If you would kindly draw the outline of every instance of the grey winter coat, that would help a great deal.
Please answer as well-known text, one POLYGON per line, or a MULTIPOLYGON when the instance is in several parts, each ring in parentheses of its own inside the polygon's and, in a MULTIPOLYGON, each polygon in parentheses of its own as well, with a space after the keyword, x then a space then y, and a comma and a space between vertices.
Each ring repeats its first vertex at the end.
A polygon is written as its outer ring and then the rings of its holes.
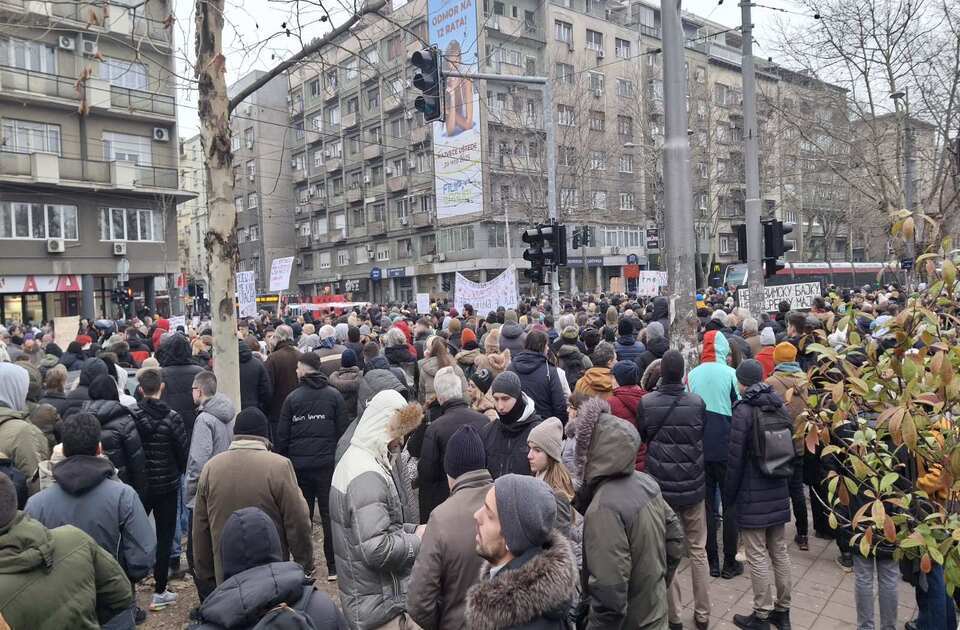
POLYGON ((218 393, 201 404, 195 422, 188 459, 186 474, 187 504, 190 509, 194 507, 199 477, 205 464, 215 455, 226 451, 233 439, 233 429, 236 412, 233 403, 223 394, 218 393))

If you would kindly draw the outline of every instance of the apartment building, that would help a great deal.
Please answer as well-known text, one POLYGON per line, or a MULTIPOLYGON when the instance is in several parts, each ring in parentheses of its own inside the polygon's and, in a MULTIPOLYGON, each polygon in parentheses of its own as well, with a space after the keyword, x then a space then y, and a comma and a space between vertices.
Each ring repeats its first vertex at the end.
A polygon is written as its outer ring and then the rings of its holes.
POLYGON ((183 187, 197 196, 179 205, 177 212, 178 259, 181 276, 190 284, 208 287, 208 258, 204 241, 208 223, 206 176, 201 139, 199 134, 180 141, 180 177, 183 187))
POLYGON ((0 19, 6 24, 0 39, 0 173, 0 295, 0 320, 40 321, 67 314, 102 317, 116 314, 108 297, 117 281, 128 281, 148 308, 169 308, 156 294, 164 289, 167 277, 177 271, 175 204, 193 196, 179 188, 173 33, 170 4, 163 0, 147 3, 92 3, 57 0, 1 0, 0 19))

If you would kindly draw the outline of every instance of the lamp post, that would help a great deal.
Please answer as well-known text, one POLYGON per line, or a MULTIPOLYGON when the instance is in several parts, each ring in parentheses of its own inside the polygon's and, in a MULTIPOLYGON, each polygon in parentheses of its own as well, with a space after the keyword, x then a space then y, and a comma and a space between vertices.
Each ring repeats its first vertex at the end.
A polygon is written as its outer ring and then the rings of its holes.
MULTIPOLYGON (((902 141, 904 157, 904 198, 906 208, 912 215, 915 209, 914 205, 915 193, 914 185, 915 177, 914 137, 910 114, 909 91, 905 89, 890 94, 899 115, 903 136, 902 141)), ((907 292, 912 292, 914 283, 915 272, 913 268, 916 254, 916 236, 922 225, 915 221, 915 233, 905 240, 905 258, 910 260, 911 268, 905 271, 905 281, 907 292)))

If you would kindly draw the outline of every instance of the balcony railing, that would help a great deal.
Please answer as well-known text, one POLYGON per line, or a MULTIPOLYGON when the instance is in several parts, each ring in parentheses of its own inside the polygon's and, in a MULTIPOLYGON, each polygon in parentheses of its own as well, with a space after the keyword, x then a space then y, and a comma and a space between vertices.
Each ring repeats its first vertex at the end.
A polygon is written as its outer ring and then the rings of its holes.
POLYGON ((111 86, 111 107, 136 111, 142 111, 165 116, 175 116, 175 100, 172 96, 116 86, 111 86))
POLYGON ((151 166, 141 166, 137 165, 136 170, 135 187, 142 187, 165 188, 176 189, 178 186, 178 173, 177 169, 151 166))
POLYGON ((30 176, 32 173, 31 160, 31 156, 28 154, 0 152, 0 174, 14 176, 30 176))
POLYGON ((71 158, 59 158, 60 180, 80 181, 107 184, 111 184, 111 175, 110 162, 77 159, 71 158))
POLYGON ((24 70, 10 66, 2 65, 0 69, 0 91, 7 92, 13 90, 64 99, 79 100, 79 96, 75 85, 77 80, 57 75, 24 70))
POLYGON ((133 26, 133 35, 141 37, 146 37, 152 40, 170 44, 172 40, 172 27, 169 29, 164 21, 148 18, 144 16, 138 16, 134 19, 133 26))

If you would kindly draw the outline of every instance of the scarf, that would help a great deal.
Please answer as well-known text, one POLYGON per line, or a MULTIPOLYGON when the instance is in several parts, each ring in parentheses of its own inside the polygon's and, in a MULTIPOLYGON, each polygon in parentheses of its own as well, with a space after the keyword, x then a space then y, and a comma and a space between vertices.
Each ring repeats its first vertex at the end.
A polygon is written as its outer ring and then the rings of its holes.
POLYGON ((798 362, 794 361, 788 362, 781 362, 775 366, 775 372, 795 373, 799 373, 803 372, 798 362))

